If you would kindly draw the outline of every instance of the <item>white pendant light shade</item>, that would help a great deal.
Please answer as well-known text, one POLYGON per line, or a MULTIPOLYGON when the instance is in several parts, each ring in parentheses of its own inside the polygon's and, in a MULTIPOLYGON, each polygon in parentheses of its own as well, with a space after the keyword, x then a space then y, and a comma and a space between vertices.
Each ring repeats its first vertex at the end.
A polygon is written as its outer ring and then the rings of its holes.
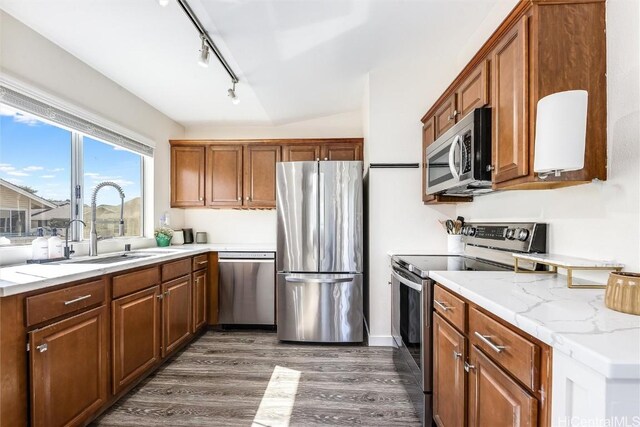
POLYGON ((586 135, 587 114, 588 92, 583 90, 573 90, 553 94, 540 99, 537 106, 535 145, 534 171, 541 174, 554 172, 558 177, 560 172, 578 170, 584 168, 584 159, 586 135))

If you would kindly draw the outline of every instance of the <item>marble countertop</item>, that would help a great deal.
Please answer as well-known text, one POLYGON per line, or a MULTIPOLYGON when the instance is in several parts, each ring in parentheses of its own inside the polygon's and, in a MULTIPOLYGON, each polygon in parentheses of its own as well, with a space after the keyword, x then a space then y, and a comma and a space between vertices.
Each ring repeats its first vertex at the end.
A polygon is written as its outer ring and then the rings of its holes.
POLYGON ((611 310, 604 306, 604 290, 580 289, 569 289, 566 285, 566 277, 546 274, 518 274, 513 272, 437 271, 430 272, 431 278, 445 287, 480 306, 516 327, 537 338, 554 349, 589 367, 608 378, 625 379, 640 379, 640 317, 611 310))
MULTIPOLYGON (((142 254, 146 252, 149 256, 141 258, 126 259, 122 261, 108 264, 81 264, 65 261, 58 263, 36 264, 25 264, 0 268, 0 297, 4 297, 54 286, 73 281, 86 279, 116 272, 181 258, 207 252, 275 252, 275 246, 266 244, 188 244, 163 248, 153 247, 132 251, 133 254, 142 254)), ((110 256, 123 253, 121 252, 100 254, 99 257, 110 256)), ((75 261, 89 259, 89 257, 76 257, 75 261)))

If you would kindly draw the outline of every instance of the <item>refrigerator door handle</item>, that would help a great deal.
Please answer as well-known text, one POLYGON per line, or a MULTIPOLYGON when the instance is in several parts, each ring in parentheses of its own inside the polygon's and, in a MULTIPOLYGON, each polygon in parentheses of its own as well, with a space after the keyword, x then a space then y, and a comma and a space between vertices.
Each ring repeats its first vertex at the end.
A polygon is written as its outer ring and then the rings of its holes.
MULTIPOLYGON (((319 200, 318 206, 319 210, 319 226, 318 239, 319 265, 322 266, 322 261, 324 260, 325 256, 324 238, 325 228, 324 212, 321 210, 324 210, 325 196, 325 174, 320 170, 318 171, 319 177, 319 186, 318 190, 319 200)), ((320 269, 322 272, 322 267, 320 269)))
POLYGON ((329 278, 331 277, 323 278, 314 278, 302 277, 288 276, 284 279, 288 282, 299 283, 329 283, 327 284, 352 282, 354 277, 338 278, 329 278))

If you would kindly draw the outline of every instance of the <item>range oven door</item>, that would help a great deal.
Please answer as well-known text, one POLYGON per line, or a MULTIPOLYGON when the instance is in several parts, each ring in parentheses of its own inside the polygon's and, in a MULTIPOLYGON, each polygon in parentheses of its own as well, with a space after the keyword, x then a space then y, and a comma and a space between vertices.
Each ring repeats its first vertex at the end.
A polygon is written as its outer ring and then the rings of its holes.
POLYGON ((424 280, 395 263, 392 267, 391 279, 392 291, 392 335, 394 340, 416 380, 424 393, 431 393, 431 363, 432 319, 431 315, 432 307, 432 281, 424 280))

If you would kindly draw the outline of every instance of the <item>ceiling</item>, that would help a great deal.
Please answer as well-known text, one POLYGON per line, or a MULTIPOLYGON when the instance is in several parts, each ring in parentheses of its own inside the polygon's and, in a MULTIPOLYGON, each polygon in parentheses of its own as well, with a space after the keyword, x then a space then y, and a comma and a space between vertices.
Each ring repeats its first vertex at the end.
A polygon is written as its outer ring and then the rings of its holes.
POLYGON ((472 35, 497 0, 188 0, 191 6, 240 79, 236 90, 242 102, 233 106, 226 95, 231 80, 212 55, 208 69, 196 64, 200 43, 198 33, 174 0, 166 8, 152 0, 0 0, 2 9, 184 126, 197 123, 246 124, 280 124, 361 109, 366 73, 378 66, 398 58, 428 52, 429 44, 437 43, 442 50, 448 46, 457 53, 460 41, 472 35))

